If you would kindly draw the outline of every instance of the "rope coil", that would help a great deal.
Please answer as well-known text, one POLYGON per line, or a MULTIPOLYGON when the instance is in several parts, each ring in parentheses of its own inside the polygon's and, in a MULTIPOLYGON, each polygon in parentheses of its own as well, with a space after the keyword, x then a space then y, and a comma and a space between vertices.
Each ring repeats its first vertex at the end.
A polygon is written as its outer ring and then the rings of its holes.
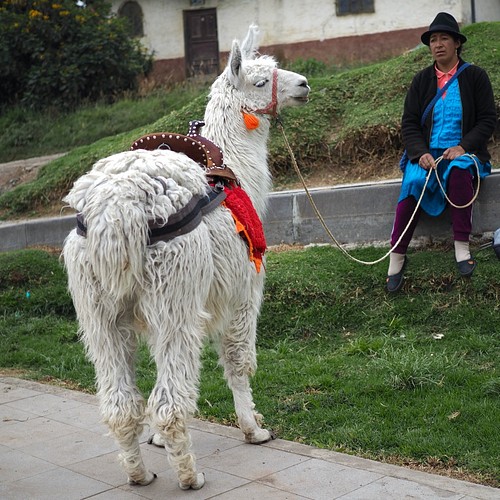
POLYGON ((330 238, 341 251, 350 259, 361 264, 368 265, 374 265, 380 263, 389 256, 400 243, 414 219, 419 208, 432 173, 435 173, 438 183, 448 203, 455 208, 466 208, 472 204, 477 198, 479 194, 480 184, 480 174, 478 162, 475 156, 467 153, 463 156, 469 156, 473 160, 476 167, 478 181, 476 191, 471 200, 466 205, 456 205, 450 200, 445 191, 437 172, 437 166, 444 158, 441 156, 435 160, 436 167, 428 171, 422 191, 414 211, 405 229, 393 247, 384 255, 380 258, 374 261, 365 261, 358 259, 353 256, 346 250, 341 245, 334 236, 326 224, 310 193, 308 188, 296 161, 295 156, 291 148, 282 124, 278 119, 277 124, 281 131, 287 148, 291 157, 293 166, 303 186, 310 203, 325 231, 330 238))

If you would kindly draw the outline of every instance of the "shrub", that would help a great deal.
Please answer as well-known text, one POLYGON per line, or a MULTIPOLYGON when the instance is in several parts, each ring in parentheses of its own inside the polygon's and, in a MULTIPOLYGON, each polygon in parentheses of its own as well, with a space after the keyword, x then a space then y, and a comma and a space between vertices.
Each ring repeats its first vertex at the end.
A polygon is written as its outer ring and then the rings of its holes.
POLYGON ((126 21, 111 14, 111 6, 104 0, 81 1, 71 0, 4 0, 0 7, 0 30, 2 37, 0 48, 0 105, 19 103, 32 108, 45 108, 49 106, 72 108, 83 100, 92 101, 103 98, 112 99, 127 90, 133 90, 137 87, 139 75, 147 72, 151 68, 152 58, 135 38, 130 37, 126 21))

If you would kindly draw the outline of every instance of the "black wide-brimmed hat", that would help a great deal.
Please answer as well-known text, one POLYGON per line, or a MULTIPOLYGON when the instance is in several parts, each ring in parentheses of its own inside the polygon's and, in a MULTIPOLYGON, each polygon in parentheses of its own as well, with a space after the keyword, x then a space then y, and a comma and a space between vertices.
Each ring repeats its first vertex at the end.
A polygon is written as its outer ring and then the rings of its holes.
POLYGON ((443 32, 448 33, 460 39, 461 43, 465 43, 467 39, 464 35, 460 33, 460 29, 457 22, 453 16, 445 12, 440 12, 435 18, 430 25, 429 30, 421 35, 421 40, 425 45, 429 45, 431 34, 438 32, 443 32))

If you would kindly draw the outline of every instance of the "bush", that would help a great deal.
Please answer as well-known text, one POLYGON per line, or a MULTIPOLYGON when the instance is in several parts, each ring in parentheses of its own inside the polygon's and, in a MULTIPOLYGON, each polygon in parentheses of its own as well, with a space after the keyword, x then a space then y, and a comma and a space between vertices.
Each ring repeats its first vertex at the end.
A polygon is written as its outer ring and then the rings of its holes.
POLYGON ((152 65, 152 56, 145 51, 137 40, 131 37, 125 20, 112 16, 110 5, 103 0, 84 1, 66 0, 4 0, 0 7, 0 30, 2 37, 0 48, 0 105, 11 104, 20 104, 33 108, 45 108, 51 106, 73 108, 83 100, 92 101, 104 98, 113 99, 127 90, 136 90, 139 75, 146 73, 152 65))

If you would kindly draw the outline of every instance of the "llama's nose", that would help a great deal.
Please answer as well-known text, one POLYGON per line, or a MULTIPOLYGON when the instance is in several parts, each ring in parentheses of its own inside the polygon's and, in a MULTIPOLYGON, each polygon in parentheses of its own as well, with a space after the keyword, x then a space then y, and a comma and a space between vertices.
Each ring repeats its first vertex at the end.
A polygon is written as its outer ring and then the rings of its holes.
POLYGON ((303 77, 304 78, 300 81, 299 86, 305 88, 307 91, 308 93, 310 90, 310 85, 309 87, 307 78, 303 77))

